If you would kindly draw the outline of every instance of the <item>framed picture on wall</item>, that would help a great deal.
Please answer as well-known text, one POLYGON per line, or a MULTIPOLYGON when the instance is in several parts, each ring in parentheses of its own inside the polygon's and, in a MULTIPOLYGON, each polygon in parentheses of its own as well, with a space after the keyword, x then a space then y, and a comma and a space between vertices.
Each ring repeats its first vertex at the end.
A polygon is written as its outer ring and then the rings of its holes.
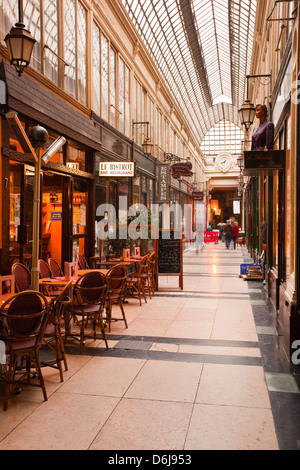
POLYGON ((0 300, 4 301, 8 299, 9 297, 15 293, 15 279, 14 275, 7 275, 5 276, 0 276, 0 300))

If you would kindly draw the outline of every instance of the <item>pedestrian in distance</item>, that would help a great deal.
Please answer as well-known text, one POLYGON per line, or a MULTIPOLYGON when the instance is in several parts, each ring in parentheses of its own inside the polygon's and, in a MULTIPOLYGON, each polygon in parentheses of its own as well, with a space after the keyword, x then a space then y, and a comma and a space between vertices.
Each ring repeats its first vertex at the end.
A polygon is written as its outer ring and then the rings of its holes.
POLYGON ((221 222, 219 223, 218 223, 217 227, 219 231, 219 240, 220 240, 222 239, 223 225, 221 222))
POLYGON ((226 225, 224 227, 225 241, 226 248, 229 250, 232 237, 232 226, 229 219, 228 221, 227 219, 226 225))
POLYGON ((234 249, 236 249, 237 239, 239 235, 240 227, 239 227, 237 222, 235 221, 232 227, 232 237, 233 241, 234 249))

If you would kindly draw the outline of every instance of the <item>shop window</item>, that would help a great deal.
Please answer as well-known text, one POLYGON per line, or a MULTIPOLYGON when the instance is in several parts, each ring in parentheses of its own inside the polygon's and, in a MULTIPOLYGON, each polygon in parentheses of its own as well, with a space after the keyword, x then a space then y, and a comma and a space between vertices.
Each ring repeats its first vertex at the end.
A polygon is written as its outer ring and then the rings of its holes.
POLYGON ((70 145, 68 145, 67 150, 67 166, 74 169, 78 170, 85 171, 86 165, 86 154, 85 150, 80 149, 70 145))
POLYGON ((110 49, 109 67, 110 77, 109 76, 110 84, 110 124, 114 127, 116 127, 116 53, 112 47, 110 49))
POLYGON ((64 25, 65 29, 64 40, 64 49, 65 59, 68 65, 65 69, 65 88, 67 92, 84 104, 86 104, 86 22, 87 12, 81 3, 74 0, 66 0, 65 5, 65 12, 64 25))
POLYGON ((101 80, 102 86, 101 95, 102 99, 101 104, 101 117, 107 121, 108 121, 109 117, 109 111, 108 113, 109 107, 109 68, 108 61, 109 51, 108 53, 109 44, 107 39, 102 33, 101 38, 101 80))
POLYGON ((73 232, 72 249, 72 261, 75 262, 78 254, 85 256, 86 235, 87 227, 86 228, 87 221, 86 214, 88 198, 87 189, 87 185, 86 181, 79 179, 74 180, 73 193, 73 202, 72 225, 73 232))
POLYGON ((140 176, 138 176, 134 178, 133 183, 133 204, 139 204, 140 202, 140 176))

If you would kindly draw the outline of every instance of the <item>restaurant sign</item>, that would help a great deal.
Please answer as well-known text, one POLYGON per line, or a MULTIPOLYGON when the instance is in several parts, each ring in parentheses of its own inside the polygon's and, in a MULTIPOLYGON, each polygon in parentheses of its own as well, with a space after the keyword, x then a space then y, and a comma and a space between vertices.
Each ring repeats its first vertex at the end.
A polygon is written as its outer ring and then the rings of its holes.
POLYGON ((193 176, 192 169, 192 163, 190 162, 186 162, 182 163, 177 163, 172 165, 171 167, 172 173, 172 177, 176 179, 178 179, 181 177, 188 177, 193 176))
POLYGON ((203 201, 204 199, 204 192, 202 191, 193 191, 192 194, 192 199, 195 201, 203 201))
POLYGON ((269 150, 267 151, 244 151, 244 170, 243 172, 245 176, 257 176, 263 172, 267 175, 271 175, 279 171, 284 169, 285 163, 285 150, 269 150))
POLYGON ((167 164, 160 164, 158 167, 158 202, 161 203, 168 203, 169 201, 169 165, 167 164))
POLYGON ((135 173, 134 162, 100 162, 99 167, 99 176, 106 177, 134 177, 135 173))

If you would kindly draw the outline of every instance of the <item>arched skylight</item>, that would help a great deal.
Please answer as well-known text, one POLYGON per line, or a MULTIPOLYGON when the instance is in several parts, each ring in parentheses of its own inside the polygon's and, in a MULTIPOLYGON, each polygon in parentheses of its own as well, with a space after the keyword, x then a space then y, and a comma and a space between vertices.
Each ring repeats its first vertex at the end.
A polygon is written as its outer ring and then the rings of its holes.
POLYGON ((205 136, 201 144, 201 149, 207 163, 213 163, 219 154, 223 153, 227 153, 231 154, 234 158, 238 158, 242 152, 242 142, 244 138, 244 134, 242 130, 237 126, 233 123, 228 121, 223 120, 213 126, 210 130, 205 136))
POLYGON ((155 63, 183 113, 196 138, 201 142, 211 127, 222 120, 230 121, 240 126, 237 111, 245 99, 246 76, 249 72, 253 42, 256 6, 256 0, 121 0, 142 38, 155 63))

